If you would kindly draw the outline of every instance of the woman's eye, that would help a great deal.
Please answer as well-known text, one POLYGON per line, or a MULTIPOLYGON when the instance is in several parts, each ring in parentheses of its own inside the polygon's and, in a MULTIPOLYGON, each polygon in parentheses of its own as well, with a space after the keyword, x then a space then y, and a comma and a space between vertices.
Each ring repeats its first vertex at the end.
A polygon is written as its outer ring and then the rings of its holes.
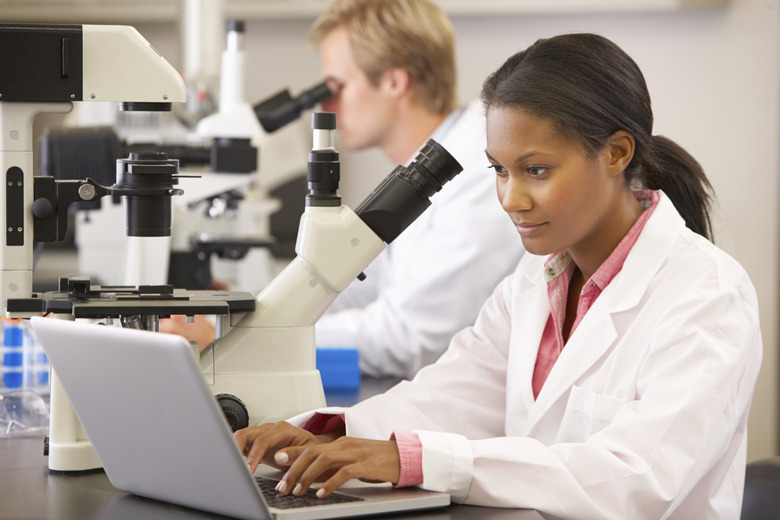
POLYGON ((491 168, 495 170, 496 174, 505 174, 507 173, 506 169, 502 166, 498 164, 493 163, 489 163, 487 168, 491 168))
POLYGON ((539 166, 527 166, 526 170, 530 176, 534 177, 538 177, 543 175, 548 172, 548 168, 539 166))

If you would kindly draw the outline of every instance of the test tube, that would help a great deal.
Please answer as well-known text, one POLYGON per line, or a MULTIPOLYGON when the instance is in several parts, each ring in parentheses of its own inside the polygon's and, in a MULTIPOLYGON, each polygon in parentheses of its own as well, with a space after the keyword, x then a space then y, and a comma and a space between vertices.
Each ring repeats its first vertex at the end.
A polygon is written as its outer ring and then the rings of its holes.
POLYGON ((7 389, 14 389, 21 388, 25 382, 24 330, 22 320, 2 317, 3 329, 3 343, 2 348, 3 370, 2 378, 3 386, 7 389))

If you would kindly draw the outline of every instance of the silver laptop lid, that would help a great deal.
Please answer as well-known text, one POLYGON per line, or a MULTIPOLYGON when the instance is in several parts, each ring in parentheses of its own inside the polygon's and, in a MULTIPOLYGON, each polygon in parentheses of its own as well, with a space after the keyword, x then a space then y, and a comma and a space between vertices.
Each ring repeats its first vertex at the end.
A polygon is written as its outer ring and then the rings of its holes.
POLYGON ((238 449, 222 413, 204 381, 187 341, 180 336, 46 318, 34 317, 30 321, 99 457, 112 484, 118 489, 129 493, 239 518, 271 518, 238 449))

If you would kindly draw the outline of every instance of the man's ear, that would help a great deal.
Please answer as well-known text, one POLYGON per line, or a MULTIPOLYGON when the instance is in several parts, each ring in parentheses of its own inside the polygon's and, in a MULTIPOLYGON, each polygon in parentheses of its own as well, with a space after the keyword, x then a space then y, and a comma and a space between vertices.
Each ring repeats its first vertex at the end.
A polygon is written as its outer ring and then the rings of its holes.
POLYGON ((382 85, 391 96, 399 98, 405 95, 410 91, 411 83, 409 72, 402 68, 395 67, 387 70, 382 74, 382 85))
POLYGON ((633 136, 624 130, 618 130, 610 136, 606 150, 608 154, 608 165, 611 175, 617 175, 622 173, 627 168, 633 157, 635 149, 635 141, 633 136))

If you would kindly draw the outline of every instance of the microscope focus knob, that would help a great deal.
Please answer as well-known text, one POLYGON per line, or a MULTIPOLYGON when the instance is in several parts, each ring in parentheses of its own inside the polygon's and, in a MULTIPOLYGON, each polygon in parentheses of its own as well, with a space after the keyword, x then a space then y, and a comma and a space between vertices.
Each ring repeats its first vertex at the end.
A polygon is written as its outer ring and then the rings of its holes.
POLYGON ((215 397, 223 412, 227 420, 230 427, 233 432, 246 427, 249 425, 249 415, 246 407, 242 401, 237 397, 231 394, 220 394, 215 397))
POLYGON ((34 216, 38 218, 46 218, 50 216, 53 212, 54 208, 52 202, 45 198, 39 198, 33 201, 32 209, 34 216))

